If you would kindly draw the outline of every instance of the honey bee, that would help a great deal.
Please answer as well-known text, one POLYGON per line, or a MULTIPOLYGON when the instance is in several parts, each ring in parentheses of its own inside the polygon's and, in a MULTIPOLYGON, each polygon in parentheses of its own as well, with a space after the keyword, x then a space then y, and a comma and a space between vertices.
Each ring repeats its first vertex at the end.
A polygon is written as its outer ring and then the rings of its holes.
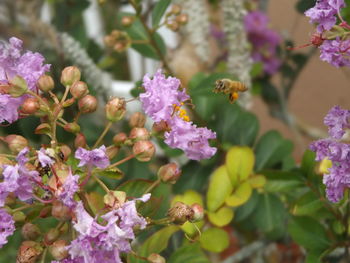
POLYGON ((220 79, 222 80, 217 80, 215 84, 215 88, 214 88, 213 92, 217 93, 221 93, 228 94, 230 103, 232 103, 237 100, 239 96, 238 92, 244 92, 248 90, 248 87, 243 83, 239 81, 236 81, 228 79, 220 79))

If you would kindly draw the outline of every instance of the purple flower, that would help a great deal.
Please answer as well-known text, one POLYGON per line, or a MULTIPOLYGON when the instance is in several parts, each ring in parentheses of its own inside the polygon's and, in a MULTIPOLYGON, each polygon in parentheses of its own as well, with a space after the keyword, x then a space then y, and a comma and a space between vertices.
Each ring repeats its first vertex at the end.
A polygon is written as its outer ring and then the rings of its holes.
POLYGON ((206 128, 199 128, 195 125, 190 122, 185 121, 178 117, 175 117, 170 121, 171 131, 165 133, 165 141, 169 146, 174 148, 178 148, 182 150, 186 153, 187 157, 191 159, 196 160, 206 159, 211 157, 215 154, 217 149, 214 147, 210 147, 208 141, 210 139, 216 139, 216 133, 206 128))
POLYGON ((311 8, 305 12, 305 15, 310 18, 310 23, 314 23, 318 24, 317 29, 318 32, 321 33, 326 30, 329 30, 336 24, 337 18, 336 16, 340 9, 340 8, 345 7, 345 5, 344 0, 318 0, 313 8, 311 8))
POLYGON ((165 121, 169 120, 172 116, 174 112, 174 105, 180 106, 185 100, 189 99, 189 97, 184 90, 180 91, 179 88, 181 83, 179 79, 172 77, 165 78, 165 77, 159 69, 151 80, 148 74, 144 76, 143 81, 143 86, 147 92, 140 94, 140 100, 142 104, 142 107, 146 114, 151 117, 152 120, 156 122, 165 121))
POLYGON ((13 234, 15 230, 14 220, 13 220, 12 216, 7 213, 6 210, 2 209, 0 209, 0 248, 7 243, 7 238, 13 234))
MULTIPOLYGON (((49 64, 43 64, 45 58, 40 54, 27 51, 21 56, 23 42, 19 39, 11 37, 8 44, 4 42, 0 43, 0 84, 8 84, 11 79, 16 76, 22 77, 26 82, 29 89, 34 91, 36 88, 36 84, 40 76, 51 69, 49 64)), ((0 122, 6 121, 10 123, 18 119, 18 114, 17 110, 23 101, 28 96, 22 96, 19 98, 14 98, 6 94, 0 94, 0 122)))
POLYGON ((62 203, 68 207, 73 208, 75 207, 76 203, 76 202, 73 197, 75 193, 79 190, 79 186, 78 183, 79 177, 78 175, 74 175, 70 172, 68 176, 66 177, 64 182, 62 186, 60 186, 58 190, 57 188, 56 194, 57 198, 62 201, 62 203))
POLYGON ((75 154, 75 158, 79 159, 80 161, 78 167, 85 166, 85 165, 90 166, 95 166, 99 168, 103 169, 110 165, 110 162, 107 155, 106 154, 106 148, 103 144, 100 148, 90 151, 83 148, 78 148, 75 154))
POLYGON ((323 44, 320 47, 320 56, 321 60, 325 61, 331 64, 336 67, 350 66, 350 40, 341 40, 338 38, 334 40, 324 40, 323 44))
POLYGON ((37 151, 38 155, 38 159, 42 167, 51 166, 54 162, 54 161, 50 156, 48 150, 47 150, 43 148, 41 148, 40 151, 37 151))
POLYGON ((335 139, 341 139, 344 134, 345 134, 345 130, 346 128, 350 128, 350 111, 342 109, 338 106, 334 106, 328 113, 325 117, 324 120, 324 124, 328 126, 328 131, 331 137, 335 139))

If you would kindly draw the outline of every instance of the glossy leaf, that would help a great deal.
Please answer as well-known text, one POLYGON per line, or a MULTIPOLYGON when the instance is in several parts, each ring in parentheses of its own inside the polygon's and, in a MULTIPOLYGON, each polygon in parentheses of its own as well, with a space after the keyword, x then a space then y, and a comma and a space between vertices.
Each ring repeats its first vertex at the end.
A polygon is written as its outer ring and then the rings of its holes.
POLYGON ((203 232, 200 238, 200 243, 203 248, 211 252, 219 253, 226 249, 229 245, 229 237, 227 233, 223 230, 219 228, 209 228, 203 232))
POLYGON ((297 200, 295 205, 293 209, 293 214, 301 216, 302 215, 310 215, 314 213, 323 207, 323 203, 322 202, 316 194, 310 191, 306 193, 297 200))
POLYGON ((250 174, 252 173, 254 165, 255 159, 255 157, 253 152, 251 148, 247 147, 241 147, 235 146, 230 149, 227 154, 225 164, 227 168, 229 177, 230 177, 232 185, 234 186, 240 181, 247 179, 250 174))
POLYGON ((154 7, 152 13, 152 25, 153 27, 157 27, 161 20, 167 8, 171 2, 171 0, 159 0, 154 7))
POLYGON ((240 184, 236 190, 234 190, 233 194, 227 197, 225 201, 228 206, 236 207, 241 205, 247 202, 249 199, 252 193, 252 189, 251 185, 247 182, 243 182, 245 183, 240 184))
POLYGON ((127 196, 132 197, 139 197, 143 195, 143 194, 148 188, 152 183, 152 181, 145 180, 141 179, 134 179, 136 180, 131 180, 127 181, 121 185, 116 189, 119 191, 123 191, 127 193, 127 196))
POLYGON ((122 171, 120 169, 116 168, 110 168, 112 169, 98 170, 97 172, 99 176, 101 176, 117 180, 121 179, 124 175, 122 171))
POLYGON ((297 173, 281 171, 275 171, 265 170, 260 173, 264 174, 267 180, 265 185, 264 187, 265 191, 270 192, 288 192, 298 187, 304 186, 305 184, 303 178, 297 173))
POLYGON ((236 209, 235 208, 235 212, 234 221, 239 222, 240 222, 246 219, 253 214, 253 213, 256 209, 258 202, 259 197, 260 199, 260 195, 255 192, 257 191, 253 191, 252 195, 246 203, 236 209))
POLYGON ((209 186, 207 193, 207 209, 212 212, 216 211, 225 201, 228 196, 232 193, 233 188, 227 172, 227 170, 225 166, 220 166, 222 167, 217 168, 214 172, 210 179, 209 186))
POLYGON ((221 227, 222 227, 229 224, 232 220, 234 216, 234 213, 232 209, 233 208, 223 207, 218 210, 219 211, 213 212, 208 212, 208 217, 210 222, 216 226, 221 227))

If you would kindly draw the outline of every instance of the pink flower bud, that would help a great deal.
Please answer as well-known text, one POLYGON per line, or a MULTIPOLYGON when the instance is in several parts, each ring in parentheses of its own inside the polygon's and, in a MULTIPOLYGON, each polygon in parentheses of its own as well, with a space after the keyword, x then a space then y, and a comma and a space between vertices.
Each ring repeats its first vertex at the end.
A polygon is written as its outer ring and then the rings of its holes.
POLYGON ((124 27, 128 27, 131 26, 135 19, 133 16, 124 16, 121 21, 121 22, 124 27))
POLYGON ((85 114, 94 112, 95 110, 96 112, 98 102, 97 101, 96 97, 95 97, 91 95, 86 95, 78 101, 78 107, 81 113, 85 114))
POLYGON ((175 184, 181 175, 181 171, 176 163, 170 163, 160 167, 160 168, 158 171, 158 178, 159 178, 165 183, 175 184))
POLYGON ((79 99, 88 94, 88 87, 86 83, 82 81, 76 81, 72 86, 70 89, 70 92, 73 97, 77 99, 79 99))
POLYGON ((38 99, 34 98, 26 98, 21 107, 22 112, 26 114, 33 114, 37 111, 39 110, 40 106, 38 99))
POLYGON ((41 234, 41 232, 37 225, 35 225, 31 223, 28 223, 24 224, 21 230, 21 233, 24 239, 29 240, 36 240, 41 234))
POLYGON ((86 138, 83 133, 78 133, 76 136, 75 140, 74 141, 74 147, 77 148, 82 147, 80 148, 85 148, 87 143, 86 142, 86 138))
POLYGON ((57 240, 49 247, 49 251, 55 260, 61 260, 67 257, 68 257, 68 250, 66 249, 67 243, 65 240, 57 240))
POLYGON ((44 241, 46 245, 50 245, 55 241, 57 240, 60 235, 60 231, 59 233, 58 229, 52 228, 45 234, 44 239, 44 241))
POLYGON ((153 253, 149 255, 147 259, 149 261, 147 262, 154 263, 166 263, 166 262, 165 258, 158 254, 154 253, 153 253))
POLYGON ((64 68, 61 74, 61 82, 64 86, 68 86, 73 84, 74 82, 79 81, 81 77, 81 73, 79 69, 77 67, 73 66, 69 66, 69 67, 64 68))
POLYGON ((150 160, 153 156, 155 152, 155 148, 152 142, 148 141, 139 141, 135 143, 133 147, 133 154, 134 154, 136 159, 142 162, 146 162, 150 160))
POLYGON ((137 142, 135 141, 145 140, 149 140, 150 136, 150 134, 147 129, 143 128, 138 128, 134 127, 130 132, 129 137, 132 141, 137 142))
POLYGON ((37 83, 38 88, 42 91, 45 92, 47 92, 53 89, 54 87, 54 81, 51 76, 46 75, 42 75, 39 79, 37 83))
POLYGON ((190 218, 190 222, 197 222, 203 219, 204 215, 204 210, 202 206, 196 203, 195 203, 191 205, 191 209, 193 210, 193 215, 191 219, 190 218))
POLYGON ((106 118, 110 121, 113 122, 120 121, 118 120, 122 119, 125 114, 126 110, 126 104, 124 99, 122 98, 116 98, 118 97, 111 99, 106 105, 105 110, 106 114, 106 118))
POLYGON ((145 115, 139 112, 136 112, 132 114, 129 120, 129 123, 130 127, 135 128, 133 127, 143 128, 145 124, 146 120, 146 119, 145 115))
POLYGON ((64 126, 64 130, 66 130, 66 131, 71 133, 76 134, 80 132, 80 126, 75 122, 71 122, 73 123, 68 123, 64 126))
POLYGON ((21 245, 18 252, 16 259, 16 263, 33 263, 37 262, 37 261, 43 250, 43 249, 39 243, 32 241, 23 241, 21 245))
POLYGON ((169 209, 168 214, 168 215, 173 222, 174 224, 178 224, 181 225, 190 220, 193 216, 194 211, 187 205, 181 202, 176 202, 173 207, 169 209))
POLYGON ((70 209, 61 202, 60 201, 56 201, 53 203, 52 210, 52 216, 61 221, 67 221, 71 219, 71 213, 70 209))
POLYGON ((128 138, 126 134, 122 132, 117 134, 113 137, 113 141, 114 145, 119 146, 123 145, 128 138))
POLYGON ((5 137, 5 141, 8 145, 9 148, 11 152, 15 153, 19 153, 22 149, 28 146, 28 142, 23 136, 17 135, 9 135, 5 137))
POLYGON ((110 160, 114 158, 118 153, 119 151, 119 147, 117 146, 110 146, 106 148, 106 153, 107 155, 110 160))

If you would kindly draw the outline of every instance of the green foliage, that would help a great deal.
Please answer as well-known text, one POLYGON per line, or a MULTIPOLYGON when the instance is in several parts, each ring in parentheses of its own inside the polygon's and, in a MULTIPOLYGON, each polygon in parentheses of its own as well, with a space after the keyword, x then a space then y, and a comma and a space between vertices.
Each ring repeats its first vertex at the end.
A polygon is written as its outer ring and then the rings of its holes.
POLYGON ((157 27, 159 24, 166 10, 171 2, 171 0, 159 0, 156 4, 152 12, 152 25, 153 27, 157 27))
POLYGON ((302 14, 307 10, 311 8, 316 4, 316 0, 299 0, 296 5, 296 8, 298 12, 302 14))
POLYGON ((218 253, 221 252, 227 248, 229 244, 229 237, 227 233, 223 230, 219 228, 210 228, 205 231, 202 234, 200 238, 200 243, 203 248, 209 251, 218 253))
POLYGON ((178 249, 172 254, 167 262, 172 263, 182 263, 186 262, 197 263, 210 263, 210 262, 205 255, 201 249, 198 243, 193 243, 195 244, 185 244, 178 249))

